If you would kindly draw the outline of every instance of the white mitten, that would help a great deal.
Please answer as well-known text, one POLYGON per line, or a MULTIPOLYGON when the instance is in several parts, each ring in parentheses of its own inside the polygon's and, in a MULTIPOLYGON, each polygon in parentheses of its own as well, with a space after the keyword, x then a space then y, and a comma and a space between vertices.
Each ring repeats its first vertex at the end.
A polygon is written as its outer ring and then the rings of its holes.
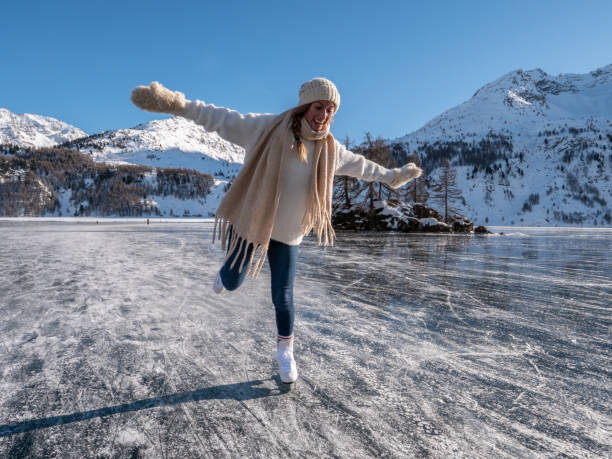
POLYGON ((393 188, 398 188, 405 184, 411 180, 420 177, 423 171, 413 163, 407 163, 402 167, 393 169, 394 173, 393 179, 389 185, 393 188))
POLYGON ((131 98, 132 102, 138 107, 147 111, 161 113, 168 113, 176 115, 180 115, 184 113, 186 104, 186 100, 184 94, 178 91, 170 91, 158 82, 153 82, 148 86, 138 86, 132 91, 131 98))

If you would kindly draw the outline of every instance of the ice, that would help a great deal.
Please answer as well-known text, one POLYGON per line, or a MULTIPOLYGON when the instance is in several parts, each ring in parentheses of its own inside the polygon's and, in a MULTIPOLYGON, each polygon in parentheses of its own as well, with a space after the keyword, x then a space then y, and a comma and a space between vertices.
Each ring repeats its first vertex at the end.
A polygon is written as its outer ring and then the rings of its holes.
POLYGON ((542 456, 603 457, 611 451, 610 338, 612 291, 612 229, 493 228, 494 236, 339 233, 335 247, 320 248, 312 238, 306 238, 300 249, 296 286, 296 358, 301 375, 294 391, 285 391, 276 375, 274 314, 270 299, 268 271, 231 294, 213 295, 211 285, 223 256, 218 245, 211 245, 211 220, 166 223, 159 221, 64 220, 0 221, 0 254, 4 271, 0 279, 0 457, 330 457, 511 457, 542 456))

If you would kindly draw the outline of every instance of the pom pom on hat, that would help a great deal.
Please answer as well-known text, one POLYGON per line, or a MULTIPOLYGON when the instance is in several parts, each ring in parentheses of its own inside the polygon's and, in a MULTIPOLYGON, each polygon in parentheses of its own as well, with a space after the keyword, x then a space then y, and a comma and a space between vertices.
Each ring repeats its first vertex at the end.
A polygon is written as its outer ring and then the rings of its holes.
POLYGON ((315 78, 311 80, 303 83, 299 91, 299 101, 298 106, 308 104, 320 100, 326 100, 334 103, 337 111, 340 105, 340 95, 335 85, 330 80, 323 78, 315 78))

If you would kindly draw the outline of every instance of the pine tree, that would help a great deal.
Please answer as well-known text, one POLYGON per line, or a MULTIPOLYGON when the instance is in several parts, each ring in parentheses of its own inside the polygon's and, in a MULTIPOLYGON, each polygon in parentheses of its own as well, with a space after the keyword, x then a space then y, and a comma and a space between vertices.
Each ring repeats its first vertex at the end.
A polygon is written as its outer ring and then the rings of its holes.
MULTIPOLYGON (((379 164, 387 168, 392 168, 396 167, 396 163, 385 140, 381 137, 373 139, 369 131, 366 135, 366 139, 362 145, 363 154, 366 158, 379 164)), ((370 213, 373 211, 373 203, 375 199, 383 200, 383 190, 387 190, 387 199, 390 200, 394 198, 398 199, 398 193, 382 183, 378 182, 378 191, 376 192, 374 182, 369 182, 367 186, 368 190, 367 198, 369 202, 370 213)))
POLYGON ((458 212, 458 209, 452 206, 457 199, 462 199, 461 191, 456 186, 456 171, 451 166, 448 160, 444 158, 441 163, 442 171, 439 179, 433 188, 434 193, 433 198, 434 199, 441 203, 444 208, 444 221, 448 224, 450 216, 458 212))
MULTIPOLYGON (((339 192, 337 196, 339 200, 344 201, 344 204, 347 209, 351 207, 352 204, 351 199, 351 189, 356 179, 348 176, 340 176, 335 179, 337 184, 337 188, 339 188, 339 192)), ((349 150, 352 143, 348 135, 345 138, 345 147, 349 150)))
MULTIPOLYGON (((406 188, 403 196, 404 200, 413 202, 418 203, 425 204, 429 198, 429 194, 427 190, 426 178, 422 176, 409 182, 406 188)), ((409 162, 413 162, 416 166, 421 167, 421 162, 419 157, 416 151, 408 158, 409 162)))

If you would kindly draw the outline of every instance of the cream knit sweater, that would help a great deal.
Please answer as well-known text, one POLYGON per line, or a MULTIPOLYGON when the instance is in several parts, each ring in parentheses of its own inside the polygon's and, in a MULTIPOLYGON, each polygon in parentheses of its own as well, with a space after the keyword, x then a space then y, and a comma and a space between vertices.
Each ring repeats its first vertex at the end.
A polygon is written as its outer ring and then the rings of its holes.
MULTIPOLYGON (((282 185, 279 204, 272 232, 272 239, 291 245, 298 245, 302 242, 301 222, 306 210, 309 187, 313 164, 312 160, 314 141, 303 140, 307 153, 307 163, 299 161, 297 154, 292 156, 287 168, 286 177, 282 185)), ((243 115, 236 111, 198 101, 188 102, 182 116, 192 120, 209 131, 215 131, 225 140, 243 147, 246 152, 245 161, 253 149, 259 136, 276 116, 272 114, 251 114, 243 115)), ((394 172, 348 150, 335 139, 336 155, 335 175, 345 175, 368 181, 379 181, 390 184, 394 176, 394 172)))

